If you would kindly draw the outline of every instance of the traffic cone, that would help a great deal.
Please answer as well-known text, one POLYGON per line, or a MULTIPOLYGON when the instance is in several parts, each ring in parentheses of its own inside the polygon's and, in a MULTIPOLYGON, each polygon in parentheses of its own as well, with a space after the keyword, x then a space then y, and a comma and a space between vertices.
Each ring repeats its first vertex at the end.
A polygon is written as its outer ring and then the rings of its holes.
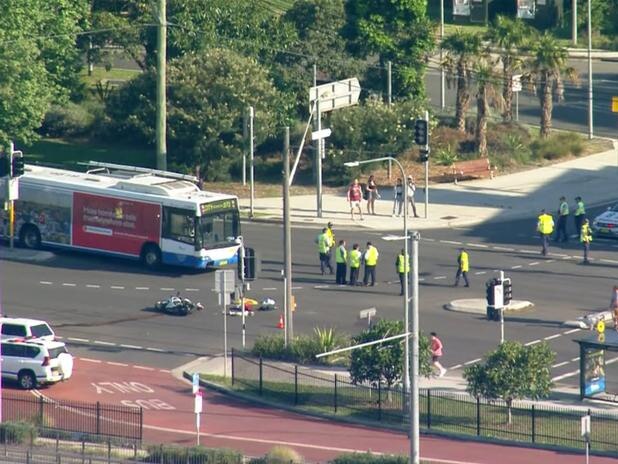
POLYGON ((279 329, 284 329, 285 325, 284 324, 283 315, 280 315, 279 322, 278 320, 277 327, 279 329))

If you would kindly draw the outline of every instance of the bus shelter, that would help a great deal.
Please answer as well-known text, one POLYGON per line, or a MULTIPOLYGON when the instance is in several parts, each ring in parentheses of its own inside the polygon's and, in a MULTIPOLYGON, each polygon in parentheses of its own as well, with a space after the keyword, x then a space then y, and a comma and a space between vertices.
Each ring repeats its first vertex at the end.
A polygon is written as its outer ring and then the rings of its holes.
POLYGON ((591 398, 609 401, 618 402, 618 366, 606 362, 607 353, 618 353, 618 333, 614 330, 607 330, 609 331, 599 333, 593 332, 585 337, 574 340, 580 346, 580 374, 579 378, 580 390, 580 399, 591 398))

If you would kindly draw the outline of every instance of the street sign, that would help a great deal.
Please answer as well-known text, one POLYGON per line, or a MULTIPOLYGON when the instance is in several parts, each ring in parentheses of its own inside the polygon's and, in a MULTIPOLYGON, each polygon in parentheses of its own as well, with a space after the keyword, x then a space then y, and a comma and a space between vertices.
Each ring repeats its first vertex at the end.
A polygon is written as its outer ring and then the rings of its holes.
POLYGON ((198 392, 195 394, 194 409, 194 413, 198 414, 202 413, 203 407, 203 401, 202 392, 198 392))
POLYGON ((11 179, 7 179, 8 191, 8 200, 18 200, 19 198, 19 179, 17 178, 9 178, 11 179))
POLYGON ((320 112, 325 112, 357 104, 359 99, 361 88, 358 78, 347 79, 317 86, 309 88, 309 101, 312 103, 317 100, 319 101, 319 108, 320 112))
POLYGON ((236 271, 229 269, 224 270, 217 270, 215 273, 215 287, 214 291, 218 293, 231 292, 235 287, 235 281, 236 271))
POLYGON ((513 92, 518 92, 522 91, 522 84, 521 80, 522 74, 517 74, 519 75, 513 75, 512 78, 512 88, 513 92))
POLYGON ((319 139, 323 139, 329 137, 331 134, 331 130, 330 128, 326 128, 319 131, 316 131, 312 132, 312 136, 311 137, 312 141, 318 140, 319 139))
POLYGON ((192 378, 192 392, 194 395, 198 393, 199 391, 199 374, 197 373, 193 373, 192 378))
POLYGON ((585 416, 581 417, 581 436, 586 437, 590 436, 591 430, 591 418, 590 414, 585 416))
POLYGON ((371 307, 373 308, 369 308, 362 310, 360 310, 359 314, 359 318, 360 320, 365 319, 369 320, 368 321, 368 325, 370 328, 371 324, 371 318, 376 315, 376 311, 377 312, 375 307, 371 307))
POLYGON ((618 113, 618 96, 613 96, 612 99, 612 112, 617 113, 618 113))

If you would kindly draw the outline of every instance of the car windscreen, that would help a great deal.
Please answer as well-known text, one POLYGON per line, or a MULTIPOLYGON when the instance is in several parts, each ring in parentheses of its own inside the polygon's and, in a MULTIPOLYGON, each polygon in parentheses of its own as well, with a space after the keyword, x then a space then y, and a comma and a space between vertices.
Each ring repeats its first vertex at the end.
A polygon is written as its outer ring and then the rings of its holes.
POLYGON ((40 325, 35 325, 31 327, 31 332, 33 337, 37 338, 46 336, 53 335, 53 333, 50 328, 47 324, 38 324, 40 325))
POLYGON ((54 359, 57 358, 60 354, 67 353, 69 353, 68 352, 65 346, 62 346, 54 348, 49 348, 48 350, 50 359, 54 359))

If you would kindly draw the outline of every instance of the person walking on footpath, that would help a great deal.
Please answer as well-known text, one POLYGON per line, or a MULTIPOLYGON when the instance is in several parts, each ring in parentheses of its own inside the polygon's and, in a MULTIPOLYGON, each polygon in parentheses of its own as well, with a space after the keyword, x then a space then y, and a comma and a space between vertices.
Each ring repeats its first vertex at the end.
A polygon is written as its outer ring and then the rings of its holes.
POLYGON ((349 285, 354 286, 358 285, 359 272, 360 270, 362 254, 358 243, 354 243, 352 249, 349 254, 349 262, 350 272, 349 285))
POLYGON ((346 281, 347 261, 347 255, 346 244, 345 240, 340 240, 337 248, 335 252, 336 264, 336 284, 345 285, 346 281))
POLYGON ((407 178, 406 196, 407 196, 406 200, 409 204, 410 207, 409 212, 411 212, 416 219, 420 216, 417 213, 414 196, 415 195, 416 187, 413 177, 410 174, 407 178))
POLYGON ((330 260, 330 248, 334 245, 331 241, 327 232, 327 228, 323 228, 321 232, 316 239, 319 254, 321 275, 324 275, 327 268, 329 269, 330 274, 333 274, 333 269, 330 260))
POLYGON ((364 286, 375 286, 376 276, 376 268, 379 254, 377 248, 373 246, 371 242, 367 242, 367 247, 363 256, 364 266, 364 277, 363 282, 364 286), (369 280, 372 282, 369 285, 369 280))
POLYGON ((399 277, 400 285, 400 296, 404 296, 404 286, 407 278, 408 278, 410 270, 410 264, 409 255, 406 255, 404 249, 402 249, 397 257, 395 265, 399 277))
POLYGON ((350 207, 351 218, 354 222, 354 210, 357 209, 361 220, 363 220, 363 215, 361 205, 362 194, 362 190, 360 185, 358 179, 354 179, 353 183, 349 186, 347 194, 347 199, 349 203, 350 207))
POLYGON ((457 259, 458 267, 456 274, 454 286, 457 287, 459 284, 460 277, 462 277, 465 283, 465 287, 469 287, 468 273, 469 271, 469 256, 465 248, 461 248, 457 259))
POLYGON ((568 242, 567 226, 567 222, 569 214, 569 207, 565 197, 563 195, 560 199, 560 203, 558 213, 558 220, 555 239, 557 241, 568 242))
POLYGON ((394 186, 393 191, 393 206, 392 217, 395 217, 395 213, 397 209, 397 217, 401 216, 402 212, 403 205, 404 199, 404 187, 402 179, 398 178, 394 186))
POLYGON ((441 365, 440 360, 443 354, 443 345, 441 341, 437 336, 436 332, 431 332, 430 346, 432 357, 432 362, 433 366, 437 368, 439 372, 438 377, 442 377, 446 374, 447 370, 441 365))
POLYGON ((585 204, 580 196, 575 197, 576 207, 575 206, 574 216, 576 234, 580 232, 584 220, 586 216, 585 204))
POLYGON ((377 198, 378 200, 379 195, 377 185, 373 174, 369 176, 366 188, 367 196, 367 214, 375 215, 375 202, 377 198))
POLYGON ((553 232, 554 228, 554 222, 552 216, 543 209, 540 214, 538 218, 537 225, 537 232, 540 234, 542 242, 542 248, 541 255, 546 256, 549 251, 549 239, 553 232))
POLYGON ((593 238, 592 235, 592 231, 590 227, 588 219, 584 219, 580 233, 580 241, 583 247, 584 257, 583 264, 589 264, 589 252, 590 244, 593 238))

